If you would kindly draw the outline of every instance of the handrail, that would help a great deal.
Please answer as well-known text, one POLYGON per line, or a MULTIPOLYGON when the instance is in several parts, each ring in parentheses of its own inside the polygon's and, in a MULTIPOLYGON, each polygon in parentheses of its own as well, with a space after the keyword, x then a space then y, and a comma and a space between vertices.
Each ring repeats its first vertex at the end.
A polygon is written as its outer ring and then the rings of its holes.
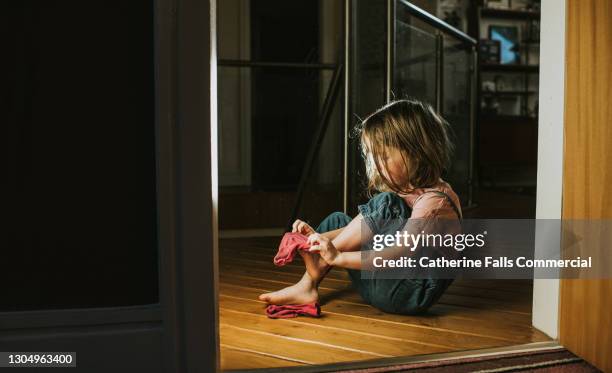
POLYGON ((411 3, 406 0, 399 0, 400 3, 405 6, 407 11, 413 16, 430 25, 460 40, 473 45, 477 45, 477 41, 463 32, 440 19, 427 12, 411 3))

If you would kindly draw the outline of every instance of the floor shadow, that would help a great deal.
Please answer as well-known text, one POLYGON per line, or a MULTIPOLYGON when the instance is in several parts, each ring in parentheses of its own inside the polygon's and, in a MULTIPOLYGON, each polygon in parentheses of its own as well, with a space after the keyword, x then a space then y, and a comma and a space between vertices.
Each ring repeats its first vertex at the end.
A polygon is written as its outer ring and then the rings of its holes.
POLYGON ((352 287, 348 286, 346 288, 334 291, 323 296, 321 296, 320 301, 320 305, 324 305, 329 302, 340 298, 344 295, 355 292, 355 291, 352 287))

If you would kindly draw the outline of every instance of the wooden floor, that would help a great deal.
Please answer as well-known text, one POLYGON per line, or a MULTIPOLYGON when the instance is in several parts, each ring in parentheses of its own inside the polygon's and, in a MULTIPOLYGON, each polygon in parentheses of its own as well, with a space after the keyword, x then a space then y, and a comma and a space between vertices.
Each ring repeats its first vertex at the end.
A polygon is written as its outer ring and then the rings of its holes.
POLYGON ((404 316, 384 313, 364 303, 356 292, 351 289, 348 277, 343 270, 332 270, 321 286, 323 318, 268 319, 264 312, 265 304, 256 299, 260 293, 279 289, 296 282, 304 271, 300 258, 285 267, 276 267, 271 263, 280 239, 274 238, 225 239, 220 241, 220 293, 219 297, 221 356, 221 366, 224 370, 247 369, 329 363, 495 347, 550 340, 546 336, 531 327, 531 281, 517 280, 457 280, 426 316, 404 316))

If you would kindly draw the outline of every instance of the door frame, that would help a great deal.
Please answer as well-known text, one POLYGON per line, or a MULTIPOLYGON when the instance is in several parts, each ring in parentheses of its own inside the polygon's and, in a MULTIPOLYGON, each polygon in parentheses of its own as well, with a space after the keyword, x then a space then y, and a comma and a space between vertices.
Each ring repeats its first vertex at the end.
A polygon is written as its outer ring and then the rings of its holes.
MULTIPOLYGON (((562 219, 562 201, 564 138, 565 71, 566 0, 542 0, 541 7, 540 66, 547 66, 540 70, 539 93, 537 183, 536 206, 536 219, 562 219)), ((532 325, 554 339, 558 339, 559 319, 559 279, 534 279, 533 291, 532 325)), ((538 246, 539 239, 536 235, 536 256, 545 249, 538 246)), ((561 230, 558 236, 558 247, 561 248, 561 230)))
POLYGON ((160 247, 166 248, 160 253, 160 297, 164 324, 163 347, 165 356, 164 367, 166 372, 211 372, 219 370, 218 289, 218 239, 217 72, 216 31, 216 0, 155 0, 158 13, 156 17, 156 93, 157 126, 160 247))

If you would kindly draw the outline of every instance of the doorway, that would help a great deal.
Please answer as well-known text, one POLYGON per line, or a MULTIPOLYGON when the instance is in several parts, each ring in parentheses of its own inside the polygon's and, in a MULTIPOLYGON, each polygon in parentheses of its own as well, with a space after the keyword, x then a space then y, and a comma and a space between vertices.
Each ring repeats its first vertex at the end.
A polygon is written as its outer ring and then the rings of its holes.
MULTIPOLYGON (((329 204, 320 203, 323 194, 311 185, 303 188, 313 191, 302 202, 294 197, 299 185, 288 186, 285 198, 262 198, 253 185, 244 189, 245 195, 236 209, 243 215, 271 213, 274 217, 256 218, 258 226, 249 226, 253 219, 230 218, 225 228, 223 223, 232 208, 220 185, 219 302, 220 326, 221 368, 229 370, 314 365, 522 345, 550 341, 551 337, 533 327, 533 280, 460 280, 455 282, 426 316, 407 316, 386 314, 365 303, 350 285, 346 271, 334 268, 320 286, 324 315, 321 319, 303 318, 271 321, 264 313, 265 303, 256 299, 259 294, 280 289, 298 281, 304 271, 300 259, 282 268, 275 267, 272 261, 289 216, 296 215, 316 226, 324 216, 334 211, 345 211, 354 217, 356 205, 365 201, 360 187, 364 173, 356 144, 343 140, 355 122, 391 99, 409 96, 430 102, 455 126, 456 141, 459 149, 448 177, 460 195, 466 218, 534 218, 536 211, 535 187, 499 183, 481 188, 480 176, 477 158, 479 84, 474 39, 454 27, 445 29, 423 15, 424 10, 404 1, 377 2, 373 1, 326 2, 326 11, 319 7, 317 14, 319 39, 317 58, 303 63, 346 65, 345 108, 338 104, 328 124, 326 140, 330 150, 337 146, 338 152, 324 152, 327 162, 313 161, 313 173, 321 172, 321 165, 334 166, 335 180, 327 186, 336 193, 329 204), (325 48, 336 49, 335 53, 324 53, 325 48)), ((250 69, 248 74, 277 62, 245 58, 240 70, 250 69)), ((221 69, 230 58, 220 55, 221 69)), ((311 133, 316 131, 316 121, 311 117, 311 133)), ((232 12, 221 5, 219 15, 232 12)), ((297 167, 303 167, 306 159, 294 162, 297 167)), ((320 180, 325 178, 308 176, 307 180, 320 180)), ((270 134, 284 134, 276 129, 270 134)), ((282 53, 275 56, 280 60, 284 57, 282 53)), ((305 48, 301 55, 310 55, 305 48)), ((434 14, 438 9, 426 9, 434 14)), ((220 122, 221 132, 226 123, 220 122)), ((221 117, 224 110, 220 103, 221 117)))

